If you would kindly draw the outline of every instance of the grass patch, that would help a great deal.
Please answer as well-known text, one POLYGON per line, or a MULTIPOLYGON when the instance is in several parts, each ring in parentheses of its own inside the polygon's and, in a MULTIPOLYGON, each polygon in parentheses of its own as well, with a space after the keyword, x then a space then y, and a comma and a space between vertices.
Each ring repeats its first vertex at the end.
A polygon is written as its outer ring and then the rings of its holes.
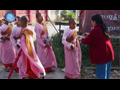
POLYGON ((82 53, 82 67, 94 67, 95 65, 90 63, 89 54, 89 46, 87 45, 83 45, 85 44, 80 43, 80 45, 82 53))
POLYGON ((65 63, 64 54, 64 47, 62 43, 62 35, 60 34, 55 34, 53 37, 52 35, 53 41, 52 45, 53 49, 53 50, 55 54, 57 61, 58 67, 63 68, 65 67, 65 63))

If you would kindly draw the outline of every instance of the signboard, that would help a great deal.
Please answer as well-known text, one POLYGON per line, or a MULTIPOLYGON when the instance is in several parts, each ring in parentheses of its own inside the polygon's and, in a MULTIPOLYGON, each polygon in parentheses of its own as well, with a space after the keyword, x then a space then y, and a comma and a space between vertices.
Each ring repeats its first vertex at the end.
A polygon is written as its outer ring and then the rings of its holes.
POLYGON ((106 26, 107 25, 109 33, 112 35, 120 35, 120 10, 80 10, 79 18, 79 22, 81 33, 88 32, 90 32, 93 27, 92 26, 91 21, 91 17, 95 14, 100 14, 105 22, 106 26))

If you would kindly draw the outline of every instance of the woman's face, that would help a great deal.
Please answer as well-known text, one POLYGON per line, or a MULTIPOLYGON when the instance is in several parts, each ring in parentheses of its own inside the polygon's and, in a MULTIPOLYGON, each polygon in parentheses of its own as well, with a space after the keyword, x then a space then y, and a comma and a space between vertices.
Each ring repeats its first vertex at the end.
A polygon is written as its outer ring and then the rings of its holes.
POLYGON ((96 22, 91 20, 93 28, 94 27, 96 26, 96 22))

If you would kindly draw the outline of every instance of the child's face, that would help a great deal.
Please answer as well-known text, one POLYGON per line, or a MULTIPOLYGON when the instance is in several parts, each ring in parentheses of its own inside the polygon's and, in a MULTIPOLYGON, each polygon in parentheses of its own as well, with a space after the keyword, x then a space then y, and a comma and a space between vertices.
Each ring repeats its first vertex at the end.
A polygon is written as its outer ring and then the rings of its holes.
POLYGON ((20 20, 17 22, 16 23, 19 27, 21 23, 20 20))
POLYGON ((21 21, 20 19, 20 23, 21 27, 24 27, 25 25, 24 21, 21 21))
POLYGON ((40 15, 37 19, 39 23, 40 21, 40 24, 43 20, 42 14, 41 17, 40 15))
POLYGON ((71 22, 69 25, 71 29, 75 29, 76 25, 76 23, 75 22, 71 22))

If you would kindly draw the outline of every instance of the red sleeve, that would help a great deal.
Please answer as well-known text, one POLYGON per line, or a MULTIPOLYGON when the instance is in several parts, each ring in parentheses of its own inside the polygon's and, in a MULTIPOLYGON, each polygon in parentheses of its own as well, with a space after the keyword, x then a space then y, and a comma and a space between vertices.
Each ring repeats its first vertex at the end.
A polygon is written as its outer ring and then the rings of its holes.
POLYGON ((91 30, 90 34, 85 38, 84 38, 80 41, 84 44, 89 45, 93 43, 96 39, 97 34, 97 30, 93 29, 94 30, 91 30))

